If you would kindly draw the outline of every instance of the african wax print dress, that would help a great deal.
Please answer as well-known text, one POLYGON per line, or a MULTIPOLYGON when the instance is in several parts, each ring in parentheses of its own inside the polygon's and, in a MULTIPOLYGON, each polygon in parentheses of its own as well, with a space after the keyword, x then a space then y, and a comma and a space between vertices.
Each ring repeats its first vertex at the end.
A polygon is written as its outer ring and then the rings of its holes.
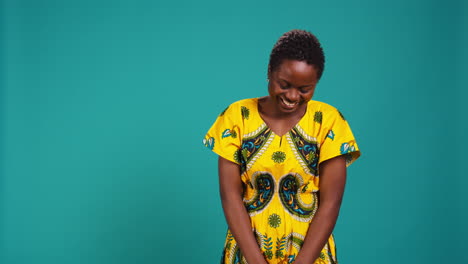
MULTIPOLYGON (((204 141, 205 146, 224 158, 240 165, 242 182, 244 187, 243 200, 251 221, 251 226, 259 246, 268 262, 273 264, 292 263, 300 250, 309 226, 319 205, 318 201, 319 181, 319 163, 340 155, 346 155, 347 166, 361 155, 348 123, 337 109, 327 104, 312 100, 308 102, 306 113, 298 123, 283 136, 276 135, 266 124, 261 117, 258 110, 258 98, 240 100, 232 104, 221 113, 206 135, 204 141)), ((230 231, 228 229, 221 263, 247 263, 230 231)), ((315 263, 337 263, 334 239, 332 234, 315 263)))

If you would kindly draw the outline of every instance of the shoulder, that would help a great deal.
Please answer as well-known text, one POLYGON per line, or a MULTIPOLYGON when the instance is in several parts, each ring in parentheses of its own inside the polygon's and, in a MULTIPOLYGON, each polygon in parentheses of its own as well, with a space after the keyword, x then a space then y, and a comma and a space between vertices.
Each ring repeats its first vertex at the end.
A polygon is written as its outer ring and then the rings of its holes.
POLYGON ((320 101, 310 100, 308 104, 308 112, 314 115, 314 114, 319 113, 322 115, 331 117, 338 116, 339 116, 344 119, 344 118, 340 111, 335 107, 329 104, 320 101))
POLYGON ((314 100, 310 100, 308 104, 308 107, 313 110, 319 110, 323 112, 333 112, 338 111, 337 108, 331 105, 324 102, 314 100))
POLYGON ((259 98, 247 98, 249 99, 244 99, 236 101, 230 104, 229 107, 234 107, 241 108, 242 106, 247 107, 249 107, 256 106, 258 99, 259 98))
POLYGON ((309 119, 313 119, 316 123, 325 124, 331 125, 336 122, 342 122, 346 123, 347 121, 342 113, 335 107, 329 104, 319 101, 311 100, 308 104, 308 108, 307 112, 309 119))
POLYGON ((249 99, 244 99, 236 101, 227 106, 224 111, 221 112, 220 116, 226 115, 233 116, 246 116, 248 117, 253 109, 256 109, 258 99, 256 98, 247 98, 249 99))

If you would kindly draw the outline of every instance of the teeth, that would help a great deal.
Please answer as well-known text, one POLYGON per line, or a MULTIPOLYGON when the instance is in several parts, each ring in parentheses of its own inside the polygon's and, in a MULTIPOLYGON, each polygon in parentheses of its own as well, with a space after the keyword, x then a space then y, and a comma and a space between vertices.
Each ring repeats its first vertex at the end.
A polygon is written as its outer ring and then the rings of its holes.
POLYGON ((289 102, 282 98, 281 98, 283 103, 287 106, 290 107, 292 107, 296 105, 297 103, 298 102, 293 103, 289 103, 289 102))

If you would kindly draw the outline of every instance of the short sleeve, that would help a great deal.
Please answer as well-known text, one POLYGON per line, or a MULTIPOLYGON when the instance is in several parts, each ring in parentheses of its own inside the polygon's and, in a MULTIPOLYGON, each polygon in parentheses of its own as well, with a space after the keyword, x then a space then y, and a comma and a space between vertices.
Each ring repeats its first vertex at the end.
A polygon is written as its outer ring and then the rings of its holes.
POLYGON ((232 104, 221 113, 206 134, 203 142, 206 147, 222 157, 235 163, 240 164, 239 159, 236 157, 241 146, 241 126, 243 125, 242 120, 241 109, 232 104))
POLYGON ((324 116, 323 121, 324 135, 322 143, 320 147, 320 153, 319 164, 322 162, 338 156, 345 155, 346 159, 346 165, 348 166, 356 160, 361 154, 353 134, 349 125, 344 116, 338 110, 334 108, 328 115, 324 116))

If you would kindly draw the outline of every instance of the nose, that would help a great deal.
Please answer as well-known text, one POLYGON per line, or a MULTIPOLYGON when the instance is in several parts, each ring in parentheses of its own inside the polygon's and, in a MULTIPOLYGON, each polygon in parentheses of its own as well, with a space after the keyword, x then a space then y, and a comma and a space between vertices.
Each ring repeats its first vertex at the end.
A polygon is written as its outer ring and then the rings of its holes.
POLYGON ((288 89, 288 91, 286 95, 286 96, 288 100, 288 101, 293 102, 294 102, 298 101, 300 97, 299 92, 296 88, 290 88, 292 89, 288 89))

